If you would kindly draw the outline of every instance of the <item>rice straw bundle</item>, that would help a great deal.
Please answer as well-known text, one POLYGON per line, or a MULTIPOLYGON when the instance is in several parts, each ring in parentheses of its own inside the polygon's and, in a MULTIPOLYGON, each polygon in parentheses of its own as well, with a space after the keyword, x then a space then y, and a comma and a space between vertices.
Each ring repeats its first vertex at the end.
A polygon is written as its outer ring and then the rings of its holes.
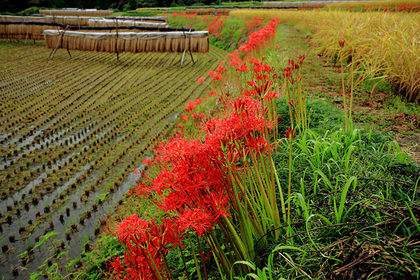
POLYGON ((43 17, 44 20, 48 22, 54 22, 66 25, 75 26, 89 26, 89 20, 93 17, 79 16, 52 16, 48 15, 43 17))
POLYGON ((101 18, 103 19, 90 19, 89 22, 89 26, 99 27, 104 26, 135 26, 154 27, 169 27, 168 23, 162 22, 147 22, 139 21, 127 20, 109 19, 105 19, 101 18))
POLYGON ((39 22, 37 21, 48 22, 53 22, 66 25, 77 26, 89 26, 89 21, 92 17, 69 16, 52 16, 48 15, 44 16, 16 16, 4 15, 0 15, 0 20, 3 21, 19 21, 23 22, 32 21, 39 22))
POLYGON ((44 19, 44 17, 32 16, 20 16, 4 15, 0 15, 0 20, 3 21, 39 21, 40 19, 44 19))
POLYGON ((110 33, 84 32, 56 30, 45 30, 46 48, 65 48, 69 50, 78 50, 89 51, 108 52, 112 53, 129 52, 135 53, 142 52, 183 52, 184 50, 203 53, 209 51, 208 31, 176 32, 147 32, 143 33, 127 32, 114 32, 110 33))
POLYGON ((113 14, 114 13, 110 10, 93 10, 95 9, 89 10, 90 9, 86 10, 40 10, 39 12, 40 14, 49 15, 61 15, 66 16, 64 15, 71 16, 108 16, 113 14))
POLYGON ((105 19, 109 19, 128 20, 137 21, 148 22, 163 22, 168 23, 168 17, 166 16, 143 17, 125 16, 119 16, 115 17, 105 17, 105 19))
POLYGON ((44 31, 53 27, 47 23, 42 23, 38 22, 37 24, 32 24, 29 22, 8 22, 0 21, 0 37, 4 39, 23 39, 40 40, 44 40, 44 31))
MULTIPOLYGON (((53 22, 27 21, 0 21, 0 38, 7 39, 21 39, 44 40, 44 30, 54 29, 59 30, 80 31, 104 33, 115 33, 117 29, 116 26, 102 27, 78 26, 71 26, 59 23, 53 22)), ((163 27, 145 26, 118 26, 118 31, 135 32, 167 32, 187 30, 189 29, 163 27)), ((152 24, 158 24, 157 22, 152 24)))

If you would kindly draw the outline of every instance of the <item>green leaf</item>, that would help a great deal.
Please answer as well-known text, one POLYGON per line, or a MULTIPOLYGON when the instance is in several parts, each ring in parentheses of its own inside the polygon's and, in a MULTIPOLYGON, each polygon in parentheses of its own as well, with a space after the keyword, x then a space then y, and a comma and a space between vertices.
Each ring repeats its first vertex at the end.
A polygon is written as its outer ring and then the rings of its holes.
POLYGON ((38 247, 40 246, 47 240, 53 236, 57 235, 59 233, 52 231, 54 232, 51 232, 43 236, 41 241, 37 242, 33 248, 32 250, 33 250, 38 247))

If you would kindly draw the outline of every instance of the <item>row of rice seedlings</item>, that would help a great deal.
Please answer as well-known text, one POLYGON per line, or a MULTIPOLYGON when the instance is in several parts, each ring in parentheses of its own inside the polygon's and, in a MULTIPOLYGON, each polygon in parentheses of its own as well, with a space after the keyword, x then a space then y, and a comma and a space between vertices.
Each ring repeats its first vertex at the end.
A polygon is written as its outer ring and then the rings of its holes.
POLYGON ((139 127, 140 127, 140 126, 139 125, 139 127))
POLYGON ((320 46, 319 52, 330 57, 338 55, 340 48, 338 42, 345 41, 342 51, 348 58, 353 50, 357 51, 352 59, 355 69, 359 69, 365 77, 370 78, 381 76, 386 77, 408 101, 420 101, 420 51, 419 42, 420 15, 407 13, 378 13, 374 12, 358 13, 340 11, 296 12, 253 11, 252 13, 244 11, 234 11, 231 15, 241 18, 250 18, 256 16, 268 18, 278 17, 281 22, 295 25, 301 28, 308 29, 313 32, 314 39, 320 46))
MULTIPOLYGON (((108 74, 111 75, 112 75, 112 71, 111 73, 108 74)), ((62 120, 60 120, 60 123, 62 123, 62 120)), ((79 106, 78 104, 76 107, 79 106)), ((69 104, 71 104, 70 102, 69 104)), ((64 108, 65 110, 65 107, 64 108)))
MULTIPOLYGON (((37 118, 42 118, 42 115, 36 111, 41 111, 43 107, 51 105, 55 107, 61 105, 56 103, 51 104, 51 99, 60 96, 60 92, 63 97, 70 96, 74 94, 73 88, 77 86, 74 82, 65 80, 61 83, 52 85, 58 86, 67 91, 62 91, 58 90, 56 94, 50 95, 44 93, 43 99, 36 99, 30 104, 22 108, 21 104, 12 104, 17 110, 14 114, 9 108, 9 113, 10 117, 4 121, 11 122, 10 116, 21 116, 25 117, 25 114, 33 114, 33 111, 27 109, 30 108, 34 108, 37 118)), ((86 71, 91 68, 89 65, 83 64, 76 68, 72 68, 66 67, 63 74, 68 75, 73 75, 80 72, 78 71, 86 71)), ((63 69, 60 69, 60 65, 57 65, 56 69, 52 73, 48 72, 52 77, 59 78, 57 75, 60 71, 63 72, 63 69)), ((87 72, 88 76, 84 77, 87 82, 91 78, 96 78, 89 75, 91 73, 87 72)))
MULTIPOLYGON (((44 209, 44 213, 46 214, 50 211, 46 211, 50 208, 49 207, 45 207, 44 209)), ((43 218, 43 214, 42 213, 40 217, 38 214, 38 218, 41 219, 43 218)), ((53 200, 53 203, 55 207, 57 206, 55 200, 53 200)), ((86 176, 84 175, 82 176, 86 178, 86 176)))
MULTIPOLYGON (((131 169, 131 164, 128 164, 125 168, 121 176, 118 176, 118 178, 114 183, 108 190, 108 191, 112 193, 116 190, 113 186, 118 187, 122 180, 123 176, 125 176, 125 173, 130 172, 127 170, 131 169)), ((84 224, 85 218, 85 217, 90 218, 89 211, 87 211, 86 214, 82 214, 80 218, 78 218, 79 220, 79 224, 84 224)), ((85 189, 84 195, 89 197, 89 193, 94 189, 94 187, 92 187, 97 185, 97 181, 96 184, 92 185, 90 189, 85 189)), ((45 229, 44 234, 48 232, 54 228, 54 226, 50 221, 49 227, 45 229)), ((127 154, 123 152, 116 160, 120 160, 123 156, 127 155, 127 154)), ((77 207, 77 202, 73 200, 72 205, 73 203, 73 208, 77 207)), ((66 211, 68 216, 70 214, 70 210, 68 207, 66 211)), ((142 149, 138 155, 139 156, 142 154, 145 149, 142 149)), ((45 210, 48 206, 47 205, 44 209, 44 214, 45 213, 49 212, 45 210)), ((85 197, 81 196, 81 202, 85 203, 87 201, 85 200, 82 201, 82 197, 85 197)), ((75 224, 71 224, 72 228, 77 226, 75 224)), ((133 147, 135 143, 132 143, 130 147, 132 148, 133 147)), ((164 127, 168 130, 168 124, 164 127)), ((54 202, 55 209, 57 207, 56 203, 54 202)), ((152 142, 156 141, 153 137, 152 142)), ((64 218, 63 216, 59 216, 62 217, 61 220, 65 219, 64 218)), ((160 133, 155 136, 157 137, 161 134, 160 133)), ((132 137, 128 137, 128 139, 133 139, 132 137)), ((112 164, 114 166, 115 164, 115 160, 112 164)), ((100 205, 104 202, 101 200, 100 205)), ((150 147, 150 144, 148 144, 147 147, 150 147)), ((134 157, 135 160, 138 157, 134 157)))
MULTIPOLYGON (((16 72, 10 76, 10 79, 15 85, 16 81, 16 77, 24 81, 33 79, 38 80, 42 77, 47 73, 52 76, 44 78, 48 81, 51 77, 59 79, 60 78, 67 75, 71 75, 70 73, 83 69, 72 68, 65 66, 69 62, 66 60, 56 60, 53 62, 46 64, 48 62, 45 59, 51 51, 44 49, 46 48, 38 47, 36 53, 43 53, 43 59, 34 59, 33 63, 27 66, 31 69, 27 69, 29 73, 25 73, 25 75, 20 75, 18 71, 21 67, 20 60, 16 59, 25 59, 26 54, 22 54, 23 57, 16 58, 14 61, 10 62, 11 64, 6 68, 8 72, 16 72), (47 68, 54 67, 56 68, 55 74, 48 71, 40 72, 39 64, 43 67, 48 64, 47 68), (35 65, 33 69, 31 67, 31 65, 35 65), (30 70, 35 70, 31 72, 30 70)), ((92 54, 88 59, 94 58, 98 59, 101 57, 96 54, 92 54)), ((78 63, 80 68, 86 67, 86 63, 78 63)), ((19 52, 23 48, 19 45, 19 52)), ((3 55, 8 55, 12 52, 8 52, 3 55)))

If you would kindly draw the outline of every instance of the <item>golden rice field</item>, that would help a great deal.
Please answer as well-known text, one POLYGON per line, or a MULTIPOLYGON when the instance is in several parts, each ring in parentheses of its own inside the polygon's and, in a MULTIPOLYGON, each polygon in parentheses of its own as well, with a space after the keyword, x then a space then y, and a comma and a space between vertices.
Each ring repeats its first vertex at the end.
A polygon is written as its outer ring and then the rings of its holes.
POLYGON ((319 53, 333 58, 342 52, 347 60, 354 62, 355 69, 362 77, 371 78, 380 76, 386 77, 408 101, 420 101, 420 14, 406 13, 367 12, 361 13, 342 11, 251 11, 239 10, 231 12, 231 16, 250 20, 256 16, 268 19, 278 17, 281 23, 290 24, 308 30, 312 33, 314 45, 319 53), (339 41, 346 41, 342 50, 339 46, 339 41))
POLYGON ((29 279, 29 273, 36 271, 37 267, 45 262, 49 265, 60 261, 64 269, 69 260, 80 255, 82 248, 89 250, 90 243, 99 232, 100 217, 121 204, 126 193, 140 175, 132 171, 144 168, 137 164, 149 155, 149 147, 171 132, 175 120, 187 102, 204 94, 205 86, 196 82, 198 78, 216 67, 226 53, 214 48, 204 54, 194 54, 195 65, 187 53, 182 69, 179 64, 183 53, 121 53, 117 61, 117 54, 71 51, 71 58, 66 50, 57 50, 53 60, 48 58, 51 50, 46 49, 43 42, 33 44, 6 40, 0 40, 0 147, 0 226, 2 237, 2 250, 0 269, 6 280, 12 278, 12 273, 23 279, 29 279), (48 236, 58 233, 40 247, 36 247, 37 242, 42 242, 44 236, 48 236), (61 257, 59 252, 69 252, 61 257))

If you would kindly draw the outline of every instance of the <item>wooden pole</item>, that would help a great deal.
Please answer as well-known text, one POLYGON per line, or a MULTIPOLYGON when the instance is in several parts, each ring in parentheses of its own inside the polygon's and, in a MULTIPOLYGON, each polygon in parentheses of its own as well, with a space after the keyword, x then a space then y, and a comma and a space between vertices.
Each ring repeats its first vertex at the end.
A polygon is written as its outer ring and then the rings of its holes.
MULTIPOLYGON (((183 64, 184 58, 186 50, 187 50, 186 46, 185 45, 184 53, 182 57, 181 66, 182 68, 183 64)), ((191 46, 189 50, 189 51, 191 58, 193 62, 193 66, 195 63, 195 62, 192 55, 191 48, 191 46)), ((184 35, 185 41, 186 43, 187 41, 187 39, 183 26, 181 25, 182 30, 184 35)), ((187 45, 187 43, 184 44, 187 45)), ((191 29, 190 30, 191 32, 191 29)))
MULTIPOLYGON (((54 56, 56 52, 56 51, 61 44, 62 46, 63 37, 65 32, 67 28, 67 25, 64 31, 63 29, 63 32, 60 37, 60 39, 56 47, 52 53, 52 57, 50 53, 51 59, 52 61, 54 56)), ((71 57, 72 57, 70 52, 67 46, 67 51, 71 59, 71 57)))
POLYGON ((51 58, 52 61, 53 59, 53 58, 55 54, 55 53, 62 41, 62 40, 65 30, 64 30, 62 34, 61 32, 61 35, 56 47, 52 52, 52 54, 50 54, 51 58))
POLYGON ((117 57, 117 61, 119 61, 118 45, 118 18, 116 18, 116 38, 115 45, 117 57))

